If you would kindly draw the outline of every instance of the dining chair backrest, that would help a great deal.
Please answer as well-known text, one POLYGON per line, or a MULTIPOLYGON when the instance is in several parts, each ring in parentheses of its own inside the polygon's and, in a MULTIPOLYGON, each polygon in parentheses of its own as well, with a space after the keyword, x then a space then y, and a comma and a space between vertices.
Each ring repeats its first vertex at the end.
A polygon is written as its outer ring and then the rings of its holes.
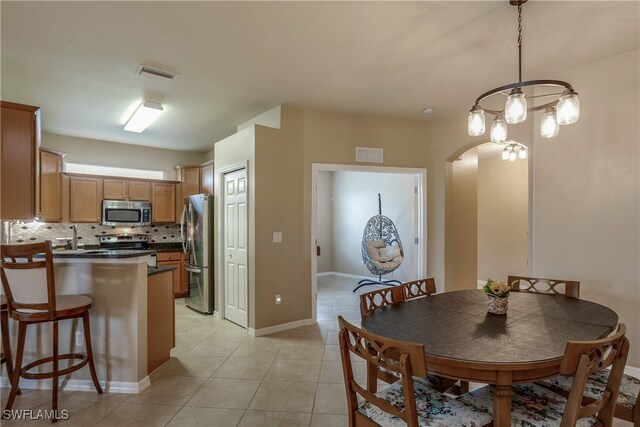
POLYGON ((402 287, 400 285, 372 291, 360 295, 360 307, 361 317, 363 318, 377 308, 398 302, 404 301, 404 295, 402 287))
POLYGON ((426 377, 427 373, 425 351, 424 345, 395 340, 373 334, 351 325, 339 315, 339 340, 344 379, 347 395, 350 426, 355 425, 354 418, 358 409, 358 395, 371 404, 405 421, 409 427, 418 427, 418 420, 416 402, 412 376, 426 377), (397 408, 375 394, 378 368, 383 368, 400 374, 401 378, 404 403, 404 410, 397 408), (359 384, 354 378, 351 353, 365 360, 367 364, 367 384, 366 388, 359 384))
POLYGON ((562 295, 569 297, 579 298, 580 282, 576 281, 559 279, 553 279, 537 278, 521 276, 508 276, 507 284, 513 285, 512 291, 529 292, 562 295))
POLYGON ((436 289, 435 280, 432 278, 427 278, 403 283, 401 286, 403 289, 404 295, 404 299, 407 300, 418 298, 434 294, 436 293, 436 289))
POLYGON ((13 245, 1 245, 0 249, 1 265, 0 272, 2 284, 10 316, 17 320, 25 316, 34 321, 43 321, 54 320, 56 311, 55 300, 55 287, 53 262, 50 241, 40 243, 13 245), (34 258, 39 254, 44 254, 44 258, 34 258))
POLYGON ((629 340, 625 337, 626 329, 625 324, 620 324, 616 333, 606 338, 598 340, 581 342, 570 341, 566 344, 564 356, 560 368, 560 374, 573 376, 573 381, 560 427, 575 426, 578 419, 595 415, 604 426, 612 426, 613 418, 618 394, 629 350, 629 340), (585 406, 581 405, 589 374, 606 369, 611 367, 606 388, 600 398, 585 406))

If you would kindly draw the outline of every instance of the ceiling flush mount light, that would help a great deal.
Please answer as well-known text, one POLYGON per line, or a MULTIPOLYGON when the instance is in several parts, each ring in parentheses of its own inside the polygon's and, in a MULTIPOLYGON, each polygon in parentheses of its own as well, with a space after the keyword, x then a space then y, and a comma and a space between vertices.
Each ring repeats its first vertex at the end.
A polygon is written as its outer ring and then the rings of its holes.
POLYGON ((163 108, 161 104, 148 101, 143 101, 130 118, 125 125, 124 130, 132 132, 141 133, 163 112, 163 108))
POLYGON ((569 83, 557 80, 536 80, 522 81, 522 5, 528 0, 510 0, 510 4, 518 7, 518 82, 505 85, 486 92, 478 97, 469 113, 468 122, 468 132, 470 136, 479 136, 485 133, 485 113, 495 116, 491 129, 491 141, 505 143, 508 124, 515 124, 524 122, 527 118, 527 113, 540 110, 544 110, 540 131, 541 135, 546 138, 552 138, 558 135, 559 125, 573 124, 578 121, 580 113, 580 102, 577 94, 569 83), (483 107, 482 103, 500 95, 507 97, 503 110, 494 110, 483 107), (523 88, 530 88, 539 93, 527 96, 524 92, 523 88), (528 105, 533 103, 534 99, 544 99, 540 105, 528 105))

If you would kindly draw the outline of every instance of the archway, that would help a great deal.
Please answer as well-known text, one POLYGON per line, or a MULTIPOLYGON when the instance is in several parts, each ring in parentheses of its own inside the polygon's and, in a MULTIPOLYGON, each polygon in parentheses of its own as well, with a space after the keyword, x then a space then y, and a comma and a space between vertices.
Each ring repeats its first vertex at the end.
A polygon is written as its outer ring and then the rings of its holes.
POLYGON ((447 291, 474 288, 488 277, 498 280, 506 280, 509 274, 528 274, 529 236, 529 160, 503 161, 500 154, 503 147, 493 143, 483 143, 478 145, 464 147, 455 153, 447 160, 445 186, 446 190, 445 205, 445 287, 447 291))

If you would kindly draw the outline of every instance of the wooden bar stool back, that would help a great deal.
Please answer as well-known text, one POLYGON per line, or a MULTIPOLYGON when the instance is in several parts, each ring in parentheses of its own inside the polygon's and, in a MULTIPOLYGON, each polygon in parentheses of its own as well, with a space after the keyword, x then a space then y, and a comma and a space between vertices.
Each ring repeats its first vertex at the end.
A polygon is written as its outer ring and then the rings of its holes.
POLYGON ((11 410, 18 390, 20 377, 34 380, 52 378, 52 410, 57 411, 58 378, 64 376, 80 369, 88 363, 93 383, 98 393, 102 393, 102 389, 98 381, 93 359, 90 332, 89 310, 92 304, 92 298, 82 295, 56 295, 51 242, 47 242, 21 245, 4 245, 0 246, 1 264, 0 272, 3 288, 7 302, 8 314, 12 319, 18 322, 18 339, 16 351, 15 366, 11 380, 11 389, 5 409, 11 410), (39 359, 22 366, 26 336, 27 326, 44 322, 52 322, 53 330, 52 356, 39 359), (58 354, 58 321, 82 317, 84 331, 86 354, 76 353, 58 354), (52 363, 52 371, 35 373, 30 371, 39 366, 52 363), (59 360, 80 360, 75 364, 59 370, 59 360))

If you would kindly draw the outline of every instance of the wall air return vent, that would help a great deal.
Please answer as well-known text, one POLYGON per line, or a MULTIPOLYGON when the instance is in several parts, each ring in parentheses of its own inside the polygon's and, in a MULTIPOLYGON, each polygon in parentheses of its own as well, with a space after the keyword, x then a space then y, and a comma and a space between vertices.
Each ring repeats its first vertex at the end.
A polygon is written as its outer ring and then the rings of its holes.
POLYGON ((356 147, 356 162, 381 163, 383 163, 383 149, 379 148, 356 147))
POLYGON ((172 80, 176 78, 177 74, 162 70, 152 67, 144 65, 140 65, 137 71, 138 74, 145 75, 150 75, 167 79, 172 80))

